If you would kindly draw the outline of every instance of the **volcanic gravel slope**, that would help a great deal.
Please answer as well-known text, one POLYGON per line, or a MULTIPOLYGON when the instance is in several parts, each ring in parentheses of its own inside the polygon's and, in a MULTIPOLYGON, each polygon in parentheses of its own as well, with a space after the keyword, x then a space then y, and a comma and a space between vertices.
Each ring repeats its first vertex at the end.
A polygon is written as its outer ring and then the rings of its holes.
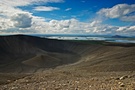
POLYGON ((0 77, 1 81, 0 82, 2 85, 0 90, 6 89, 7 90, 13 89, 14 90, 38 90, 64 90, 68 89, 69 90, 106 90, 134 90, 135 82, 135 45, 133 44, 110 43, 105 42, 101 41, 72 41, 49 39, 36 37, 32 36, 22 35, 15 35, 11 36, 0 36, 0 77))

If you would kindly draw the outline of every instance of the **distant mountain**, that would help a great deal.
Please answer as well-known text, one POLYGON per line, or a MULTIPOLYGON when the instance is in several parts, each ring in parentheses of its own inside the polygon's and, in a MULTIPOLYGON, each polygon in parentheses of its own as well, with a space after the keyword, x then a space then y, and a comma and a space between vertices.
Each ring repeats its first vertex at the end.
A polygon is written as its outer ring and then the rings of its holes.
POLYGON ((111 37, 114 38, 128 38, 130 37, 118 35, 114 35, 114 36, 111 37))

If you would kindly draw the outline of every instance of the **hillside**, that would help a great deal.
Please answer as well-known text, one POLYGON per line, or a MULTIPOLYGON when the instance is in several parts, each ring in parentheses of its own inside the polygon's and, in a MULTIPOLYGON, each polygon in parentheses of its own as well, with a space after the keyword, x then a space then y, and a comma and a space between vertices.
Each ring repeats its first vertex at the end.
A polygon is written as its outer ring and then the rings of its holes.
MULTIPOLYGON (((30 85, 34 86, 32 90, 37 90, 34 88, 37 88, 33 85, 34 79, 29 79, 31 78, 35 78, 36 81, 43 82, 41 77, 44 77, 45 81, 47 79, 49 84, 47 85, 50 85, 49 81, 53 79, 57 81, 56 86, 59 80, 59 84, 60 83, 67 81, 70 77, 71 80, 77 79, 77 77, 80 78, 80 83, 82 79, 83 81, 87 83, 88 81, 83 79, 87 78, 91 79, 89 80, 94 84, 98 84, 98 85, 102 84, 98 81, 92 81, 90 80, 94 80, 91 78, 96 78, 107 83, 101 76, 104 76, 105 80, 111 77, 117 78, 117 76, 121 76, 126 75, 130 73, 132 77, 128 80, 126 78, 125 82, 130 82, 134 82, 135 62, 135 45, 133 44, 123 43, 125 44, 117 43, 109 43, 101 41, 72 41, 60 40, 41 38, 32 36, 20 35, 15 35, 11 36, 0 36, 0 74, 1 84, 8 83, 9 87, 11 87, 17 83, 19 84, 20 90, 22 90, 23 86, 20 86, 21 82, 20 78, 24 79, 22 80, 27 80, 31 82, 30 85), (18 80, 15 83, 14 80, 18 80), (55 76, 57 73, 57 77, 55 76), (60 80, 64 79, 64 81, 60 80)), ((109 89, 109 85, 113 85, 113 83, 111 80, 111 84, 107 85, 109 89)), ((134 84, 133 83, 130 85, 126 87, 134 86, 134 84)), ((95 89, 94 86, 92 90, 97 90, 95 86, 95 89)), ((4 86, 3 85, 0 87, 4 89, 4 86)), ((51 86, 47 88, 50 88, 54 86, 51 86)), ((81 88, 86 86, 85 85, 81 87, 81 88)), ((54 89, 48 89, 51 90, 56 90, 54 89)))

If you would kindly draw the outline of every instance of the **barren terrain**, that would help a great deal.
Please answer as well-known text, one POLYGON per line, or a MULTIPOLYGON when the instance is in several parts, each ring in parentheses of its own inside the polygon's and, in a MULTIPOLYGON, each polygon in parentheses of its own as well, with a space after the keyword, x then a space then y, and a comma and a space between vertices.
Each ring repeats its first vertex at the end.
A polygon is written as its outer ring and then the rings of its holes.
POLYGON ((30 36, 20 35, 16 35, 12 36, 1 36, 0 39, 0 90, 135 90, 135 44, 108 43, 103 41, 74 41, 58 40, 48 39, 30 36))

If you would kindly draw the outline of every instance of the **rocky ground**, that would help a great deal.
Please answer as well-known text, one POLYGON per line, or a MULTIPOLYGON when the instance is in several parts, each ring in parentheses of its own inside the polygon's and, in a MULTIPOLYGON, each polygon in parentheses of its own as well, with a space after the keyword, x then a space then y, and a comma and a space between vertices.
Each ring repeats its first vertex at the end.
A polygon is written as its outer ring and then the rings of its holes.
POLYGON ((55 70, 48 70, 41 73, 37 73, 25 76, 15 80, 6 80, 7 84, 4 84, 0 85, 0 90, 135 90, 135 72, 104 72, 88 73, 84 71, 75 71, 61 70, 57 70, 53 69, 55 70))
POLYGON ((6 36, 0 37, 0 90, 135 90, 135 45, 126 43, 109 43, 102 41, 64 41, 49 39, 35 37, 31 36, 21 35, 16 35, 12 36, 6 36))

